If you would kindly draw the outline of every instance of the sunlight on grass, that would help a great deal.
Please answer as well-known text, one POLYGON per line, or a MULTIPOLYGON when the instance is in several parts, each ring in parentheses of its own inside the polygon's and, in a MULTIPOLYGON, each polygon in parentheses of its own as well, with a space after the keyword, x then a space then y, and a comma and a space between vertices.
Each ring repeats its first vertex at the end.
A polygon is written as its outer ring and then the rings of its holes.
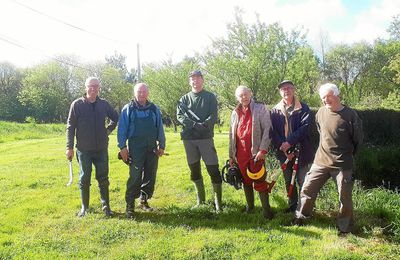
MULTIPOLYGON (((154 212, 136 212, 135 220, 127 220, 124 215, 125 207, 124 196, 129 169, 118 160, 115 133, 110 138, 110 189, 111 207, 117 214, 116 218, 106 219, 101 212, 99 193, 96 180, 92 179, 89 216, 81 219, 75 216, 80 206, 79 192, 77 185, 78 163, 74 161, 75 178, 72 186, 66 187, 68 179, 68 166, 65 156, 65 141, 64 126, 41 125, 37 126, 6 123, 1 123, 0 188, 3 200, 0 215, 0 259, 21 258, 49 259, 70 258, 202 259, 395 259, 399 256, 399 194, 381 189, 364 190, 356 184, 354 193, 356 224, 356 234, 340 239, 336 234, 334 217, 337 211, 337 196, 334 184, 330 183, 323 189, 317 201, 316 214, 304 227, 289 226, 293 215, 282 212, 286 205, 286 195, 281 177, 271 195, 271 204, 277 216, 269 222, 261 217, 261 206, 256 195, 256 209, 254 214, 244 214, 240 211, 245 205, 243 191, 224 184, 224 211, 218 214, 213 211, 211 183, 203 164, 202 169, 206 187, 207 205, 198 209, 191 209, 195 202, 195 190, 189 178, 189 172, 179 134, 167 131, 167 151, 170 155, 160 158, 155 194, 149 203, 156 208, 154 212), (30 138, 17 138, 20 134, 30 138)), ((221 167, 227 159, 227 132, 217 133, 215 140, 221 167)))

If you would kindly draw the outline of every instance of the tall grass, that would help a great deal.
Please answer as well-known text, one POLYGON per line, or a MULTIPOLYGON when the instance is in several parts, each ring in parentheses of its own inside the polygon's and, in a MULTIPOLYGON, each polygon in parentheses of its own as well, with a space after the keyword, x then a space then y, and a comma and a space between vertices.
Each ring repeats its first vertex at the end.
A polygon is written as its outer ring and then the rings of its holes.
MULTIPOLYGON (((110 188, 111 208, 117 212, 116 218, 106 219, 101 212, 97 183, 92 179, 90 213, 85 219, 74 216, 80 207, 79 191, 76 184, 78 165, 74 161, 75 177, 74 185, 70 187, 64 186, 68 180, 68 167, 65 157, 65 137, 63 125, 26 125, 0 122, 3 143, 0 144, 0 188, 2 203, 0 214, 0 259, 68 259, 72 258, 131 259, 328 259, 397 259, 400 253, 399 218, 399 194, 382 189, 363 190, 357 183, 354 192, 356 227, 355 234, 344 238, 337 237, 334 218, 337 211, 337 191, 332 181, 323 189, 317 201, 315 217, 304 227, 289 226, 293 215, 282 212, 286 205, 286 195, 281 177, 271 195, 271 205, 276 214, 274 219, 267 221, 262 218, 260 203, 256 196, 256 213, 244 215, 241 211, 245 204, 243 192, 224 184, 224 211, 218 214, 213 211, 210 181, 203 164, 202 170, 206 184, 207 205, 194 210, 195 192, 190 180, 183 147, 178 134, 167 131, 167 151, 171 155, 160 158, 155 194, 149 203, 157 209, 150 213, 137 211, 135 220, 126 220, 124 214, 125 208, 124 195, 128 173, 127 167, 118 160, 115 134, 110 137, 110 188), (31 137, 24 139, 18 138, 18 132, 31 137)), ((215 140, 221 166, 227 158, 227 132, 216 133, 215 140)))

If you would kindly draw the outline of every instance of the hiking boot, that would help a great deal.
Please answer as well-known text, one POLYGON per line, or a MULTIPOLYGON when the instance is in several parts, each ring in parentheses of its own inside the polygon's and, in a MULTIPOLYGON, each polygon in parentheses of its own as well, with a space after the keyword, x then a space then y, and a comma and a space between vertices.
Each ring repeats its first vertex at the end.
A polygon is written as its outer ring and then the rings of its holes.
POLYGON ((102 210, 104 213, 106 217, 112 217, 114 216, 114 212, 112 211, 111 210, 109 206, 108 205, 104 205, 102 208, 102 210))
POLYGON ((147 200, 143 201, 139 201, 141 202, 139 203, 138 208, 142 209, 144 211, 149 212, 153 211, 153 208, 149 206, 149 205, 147 200))
POLYGON ((76 214, 78 218, 79 217, 85 217, 88 213, 88 212, 87 208, 83 207, 82 207, 80 211, 76 214))
POLYGON ((303 219, 298 218, 294 218, 291 223, 293 226, 303 226, 304 224, 304 223, 303 219))
POLYGON ((134 217, 134 206, 132 205, 127 205, 126 208, 126 217, 129 219, 133 219, 134 217))

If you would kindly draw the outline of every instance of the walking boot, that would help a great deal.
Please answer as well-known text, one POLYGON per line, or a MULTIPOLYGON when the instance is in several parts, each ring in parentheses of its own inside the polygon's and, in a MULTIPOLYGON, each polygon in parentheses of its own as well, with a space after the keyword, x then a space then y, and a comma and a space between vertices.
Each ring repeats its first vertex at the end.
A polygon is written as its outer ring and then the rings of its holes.
POLYGON ((133 219, 134 217, 134 202, 130 203, 129 202, 126 206, 126 217, 129 219, 133 219))
POLYGON ((194 183, 196 189, 197 197, 197 204, 193 207, 198 207, 203 204, 205 204, 205 191, 203 179, 200 179, 192 182, 194 183))
POLYGON ((273 213, 271 210, 269 202, 269 196, 267 192, 266 191, 264 192, 259 192, 259 197, 261 202, 262 208, 262 213, 265 219, 272 219, 273 217, 273 213))
POLYGON ((250 214, 248 213, 252 213, 254 210, 254 190, 252 186, 250 185, 243 185, 244 192, 247 204, 245 209, 244 212, 250 214))
POLYGON ((222 211, 222 184, 220 183, 213 184, 214 197, 215 205, 215 209, 217 213, 222 211))
POLYGON ((88 213, 89 202, 90 192, 90 188, 88 187, 81 187, 80 191, 81 195, 81 199, 82 205, 81 209, 77 214, 78 217, 83 217, 87 215, 88 213))
POLYGON ((99 186, 100 190, 101 203, 102 205, 102 210, 106 216, 106 217, 110 217, 114 216, 114 212, 112 211, 111 211, 109 203, 109 186, 107 185, 101 185, 103 186, 99 186))
POLYGON ((138 203, 138 208, 142 209, 144 211, 149 212, 153 211, 153 209, 148 203, 148 199, 146 198, 148 198, 147 194, 143 193, 142 193, 140 197, 139 204, 138 203))

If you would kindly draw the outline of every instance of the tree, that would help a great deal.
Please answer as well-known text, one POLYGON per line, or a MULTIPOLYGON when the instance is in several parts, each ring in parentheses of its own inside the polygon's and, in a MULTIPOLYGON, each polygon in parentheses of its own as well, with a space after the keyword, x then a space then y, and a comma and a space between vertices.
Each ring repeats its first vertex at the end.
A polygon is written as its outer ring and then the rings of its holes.
POLYGON ((21 72, 15 68, 15 66, 7 62, 0 63, 0 120, 8 120, 23 121, 25 118, 25 110, 21 104, 18 99, 18 94, 21 88, 21 84, 22 76, 21 72))
POLYGON ((163 118, 167 120, 171 120, 175 131, 177 131, 177 125, 179 124, 176 118, 176 110, 177 102, 181 96, 188 92, 190 89, 188 78, 190 71, 200 68, 197 59, 186 57, 183 61, 177 64, 173 64, 172 61, 164 61, 161 65, 151 64, 144 66, 143 71, 143 80, 148 84, 150 92, 150 99, 157 105, 158 105, 163 113, 163 118))
POLYGON ((393 20, 388 29, 388 31, 390 34, 392 39, 395 40, 400 40, 400 16, 399 14, 395 16, 394 15, 393 20))
POLYGON ((258 20, 255 24, 249 25, 244 22, 241 15, 241 11, 237 8, 234 22, 228 25, 228 34, 226 38, 217 39, 213 41, 212 47, 203 57, 203 61, 210 76, 210 81, 211 87, 215 90, 224 106, 231 108, 235 106, 234 90, 239 85, 246 85, 252 89, 255 99, 265 103, 270 104, 278 99, 278 93, 276 89, 277 84, 286 77, 290 60, 295 56, 297 49, 304 45, 304 36, 299 31, 293 30, 287 34, 278 23, 267 25, 258 20))
POLYGON ((324 72, 328 79, 336 82, 341 87, 342 97, 345 103, 351 104, 353 105, 358 103, 361 99, 363 95, 363 85, 359 83, 361 75, 365 74, 371 64, 372 50, 371 46, 365 43, 356 43, 352 45, 342 44, 334 46, 326 55, 326 69, 324 72))
POLYGON ((17 99, 28 109, 28 115, 31 116, 40 122, 60 122, 65 121, 68 111, 70 103, 69 96, 69 86, 70 74, 68 66, 64 66, 54 60, 31 68, 26 71, 26 76, 22 82, 22 88, 17 99))
POLYGON ((316 89, 315 89, 320 78, 320 73, 318 65, 318 61, 311 48, 307 46, 297 49, 295 56, 289 61, 288 66, 287 78, 291 80, 295 83, 296 87, 296 94, 299 98, 307 103, 311 106, 319 106, 320 101, 317 95, 315 95, 316 89))
POLYGON ((101 82, 101 96, 107 100, 114 107, 119 111, 121 111, 124 105, 129 102, 132 97, 132 91, 133 85, 125 81, 121 76, 121 72, 113 67, 107 65, 102 68, 101 75, 99 78, 101 82))

